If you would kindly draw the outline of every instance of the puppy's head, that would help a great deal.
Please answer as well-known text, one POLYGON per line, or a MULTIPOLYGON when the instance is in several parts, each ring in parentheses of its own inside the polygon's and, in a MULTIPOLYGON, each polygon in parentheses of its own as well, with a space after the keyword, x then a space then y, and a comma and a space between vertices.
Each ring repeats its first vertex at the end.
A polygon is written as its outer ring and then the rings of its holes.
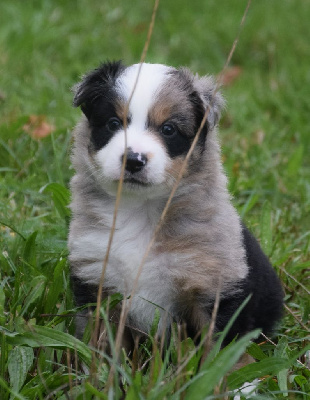
POLYGON ((199 160, 204 150, 206 137, 214 128, 217 123, 223 102, 222 97, 216 91, 212 78, 193 76, 187 69, 179 69, 157 64, 138 64, 126 67, 119 62, 106 63, 87 75, 75 88, 74 106, 80 106, 86 117, 85 124, 85 133, 90 160, 103 187, 111 195, 115 195, 126 148, 127 160, 125 166, 124 191, 136 193, 140 196, 154 197, 169 193, 185 157, 200 126, 207 109, 208 116, 200 135, 198 142, 185 174, 190 175, 192 169, 197 171, 201 165, 199 160))

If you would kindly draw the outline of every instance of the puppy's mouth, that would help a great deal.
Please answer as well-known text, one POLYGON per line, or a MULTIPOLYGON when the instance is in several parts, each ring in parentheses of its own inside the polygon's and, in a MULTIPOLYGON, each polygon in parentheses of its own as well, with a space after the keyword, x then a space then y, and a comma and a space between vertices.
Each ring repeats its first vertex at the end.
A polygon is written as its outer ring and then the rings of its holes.
POLYGON ((125 177, 124 179, 124 183, 126 184, 140 186, 146 186, 144 187, 150 186, 150 183, 145 182, 140 180, 133 177, 125 177))
MULTIPOLYGON (((127 176, 125 175, 123 182, 126 187, 131 189, 135 189, 140 187, 150 187, 151 185, 151 183, 145 181, 134 177, 132 176, 127 176)), ((120 181, 118 180, 114 181, 117 183, 120 181)))

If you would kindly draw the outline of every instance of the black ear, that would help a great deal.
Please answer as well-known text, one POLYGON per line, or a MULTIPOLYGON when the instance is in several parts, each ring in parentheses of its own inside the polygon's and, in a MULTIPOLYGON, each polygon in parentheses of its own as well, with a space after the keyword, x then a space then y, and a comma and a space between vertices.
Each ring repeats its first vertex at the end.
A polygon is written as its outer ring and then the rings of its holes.
POLYGON ((78 107, 80 106, 82 111, 88 119, 90 118, 93 106, 99 99, 105 96, 107 92, 115 83, 115 81, 120 74, 125 68, 121 61, 117 61, 115 62, 107 62, 102 64, 96 69, 85 75, 80 83, 76 84, 73 88, 74 96, 73 102, 73 106, 78 107))
POLYGON ((205 110, 209 109, 207 118, 208 122, 209 129, 213 129, 219 121, 221 112, 225 104, 225 101, 222 95, 219 93, 218 88, 214 81, 213 77, 207 76, 201 77, 195 76, 193 84, 195 88, 199 94, 204 106, 205 110))

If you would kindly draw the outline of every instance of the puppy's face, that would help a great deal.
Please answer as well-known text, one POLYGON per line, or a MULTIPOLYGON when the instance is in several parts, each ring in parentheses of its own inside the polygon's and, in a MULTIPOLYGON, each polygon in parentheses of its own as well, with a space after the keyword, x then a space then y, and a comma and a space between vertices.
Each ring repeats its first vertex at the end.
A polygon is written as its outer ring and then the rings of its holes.
POLYGON ((222 101, 221 95, 213 93, 215 88, 211 78, 195 78, 189 71, 156 64, 143 64, 138 79, 139 65, 124 67, 120 62, 104 64, 86 76, 76 88, 74 106, 80 106, 87 119, 88 129, 88 150, 99 181, 110 195, 115 195, 120 177, 125 148, 127 156, 123 187, 125 192, 131 192, 144 197, 158 197, 168 194, 178 174, 183 161, 199 128, 205 112, 208 107, 208 118, 201 134, 190 164, 187 169, 187 175, 194 169, 199 169, 199 159, 204 149, 206 136, 217 122, 222 101))

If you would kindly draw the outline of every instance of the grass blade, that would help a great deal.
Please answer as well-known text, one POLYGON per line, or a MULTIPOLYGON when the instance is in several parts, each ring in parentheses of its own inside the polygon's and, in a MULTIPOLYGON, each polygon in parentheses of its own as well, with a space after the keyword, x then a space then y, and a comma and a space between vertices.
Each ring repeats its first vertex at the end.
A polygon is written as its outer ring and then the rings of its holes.
POLYGON ((32 326, 27 328, 29 330, 19 333, 15 332, 11 332, 1 326, 0 329, 7 337, 7 342, 13 345, 26 345, 34 348, 41 347, 51 347, 57 349, 70 349, 75 350, 83 362, 88 366, 90 366, 92 359, 92 352, 89 347, 76 338, 66 333, 48 327, 40 326, 32 326))
POLYGON ((278 372, 287 367, 288 362, 289 361, 279 357, 274 357, 268 358, 255 363, 249 364, 242 368, 238 370, 233 372, 228 376, 227 381, 228 386, 230 390, 236 389, 246 382, 250 382, 257 378, 267 375, 276 375, 278 372))
POLYGON ((25 381, 27 374, 33 363, 34 357, 34 353, 32 348, 24 346, 17 346, 11 350, 8 357, 8 369, 10 380, 10 384, 11 388, 14 392, 18 393, 25 381))
POLYGON ((68 189, 62 185, 58 183, 50 183, 41 188, 40 192, 44 193, 48 192, 52 194, 53 201, 58 212, 61 218, 68 219, 70 216, 70 211, 68 207, 69 206, 70 198, 70 193, 68 189))
POLYGON ((203 368, 201 372, 193 379, 185 398, 187 400, 199 400, 211 394, 216 386, 217 386, 223 377, 229 372, 245 351, 251 340, 258 337, 260 331, 256 330, 247 334, 237 341, 230 344, 220 351, 216 357, 208 367, 207 369, 203 368))

